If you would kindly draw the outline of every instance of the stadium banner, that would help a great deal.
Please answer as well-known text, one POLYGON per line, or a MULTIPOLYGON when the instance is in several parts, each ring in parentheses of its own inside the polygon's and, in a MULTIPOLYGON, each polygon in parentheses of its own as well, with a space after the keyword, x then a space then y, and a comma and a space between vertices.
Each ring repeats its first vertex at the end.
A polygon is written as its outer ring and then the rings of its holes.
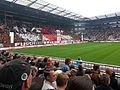
POLYGON ((56 30, 57 34, 57 42, 60 43, 61 39, 61 34, 60 30, 56 30))
POLYGON ((10 43, 14 43, 14 32, 10 32, 9 34, 10 38, 10 43))

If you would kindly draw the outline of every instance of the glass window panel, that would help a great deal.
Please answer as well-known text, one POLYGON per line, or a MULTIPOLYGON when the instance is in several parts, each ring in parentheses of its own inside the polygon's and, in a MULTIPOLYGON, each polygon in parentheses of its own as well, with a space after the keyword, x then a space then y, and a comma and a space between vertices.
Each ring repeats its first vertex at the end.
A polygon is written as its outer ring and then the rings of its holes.
POLYGON ((41 10, 47 11, 51 10, 51 8, 47 7, 46 7, 41 10))
POLYGON ((5 0, 8 1, 12 2, 14 0, 5 0))
POLYGON ((26 0, 17 0, 15 3, 23 5, 25 5, 25 6, 29 4, 30 3, 32 3, 30 1, 26 0))
POLYGON ((34 3, 34 5, 33 3, 30 7, 37 9, 40 9, 38 8, 42 6, 42 5, 34 3))
POLYGON ((63 12, 58 15, 65 16, 63 15, 67 13, 64 12, 63 12))
POLYGON ((55 14, 60 12, 61 11, 55 10, 51 12, 51 13, 55 14))
POLYGON ((72 12, 71 14, 67 15, 67 17, 70 17, 74 15, 72 12))
POLYGON ((33 2, 37 0, 28 0, 26 1, 30 1, 33 2))
POLYGON ((62 11, 66 9, 60 8, 56 9, 60 11, 62 11))
POLYGON ((45 5, 49 3, 42 0, 37 0, 36 3, 41 3, 39 4, 45 5))
POLYGON ((49 4, 48 7, 54 8, 58 7, 58 6, 51 4, 49 4))

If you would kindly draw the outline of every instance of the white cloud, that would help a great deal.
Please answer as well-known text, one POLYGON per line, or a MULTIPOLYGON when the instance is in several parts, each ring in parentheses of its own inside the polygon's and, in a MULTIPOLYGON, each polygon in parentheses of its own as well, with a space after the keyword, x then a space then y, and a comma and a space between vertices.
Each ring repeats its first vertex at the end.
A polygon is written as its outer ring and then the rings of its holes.
POLYGON ((58 6, 71 11, 84 16, 87 17, 97 16, 100 15, 109 14, 113 13, 120 12, 120 0, 43 0, 46 1, 58 6))

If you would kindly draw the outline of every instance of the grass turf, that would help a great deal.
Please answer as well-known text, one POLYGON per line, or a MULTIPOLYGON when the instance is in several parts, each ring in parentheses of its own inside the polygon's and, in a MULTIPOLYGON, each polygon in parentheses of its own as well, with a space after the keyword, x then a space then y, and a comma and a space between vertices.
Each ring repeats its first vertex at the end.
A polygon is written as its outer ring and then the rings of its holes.
POLYGON ((89 61, 101 63, 116 65, 120 65, 120 43, 84 43, 80 44, 74 44, 70 45, 56 46, 45 47, 35 48, 22 49, 18 50, 12 50, 12 52, 24 53, 38 55, 42 55, 56 57, 66 58, 69 57, 73 59, 80 58, 85 61, 89 61))

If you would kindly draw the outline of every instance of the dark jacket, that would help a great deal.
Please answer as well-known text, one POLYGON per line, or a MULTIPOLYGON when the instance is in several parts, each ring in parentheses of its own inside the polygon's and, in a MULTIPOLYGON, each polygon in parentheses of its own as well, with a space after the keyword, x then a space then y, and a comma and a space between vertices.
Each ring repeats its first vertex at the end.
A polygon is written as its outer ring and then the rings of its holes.
POLYGON ((113 90, 110 86, 104 85, 99 85, 101 86, 97 86, 96 89, 97 90, 113 90))

